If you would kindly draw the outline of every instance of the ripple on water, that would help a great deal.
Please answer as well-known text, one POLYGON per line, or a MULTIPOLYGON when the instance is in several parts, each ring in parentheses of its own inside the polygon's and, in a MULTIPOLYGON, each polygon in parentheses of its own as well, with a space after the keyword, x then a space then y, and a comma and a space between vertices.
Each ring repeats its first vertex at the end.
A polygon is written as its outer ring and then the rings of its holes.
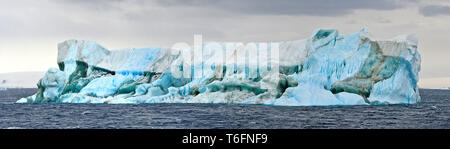
POLYGON ((87 104, 14 104, 15 100, 29 94, 17 94, 0 92, 0 128, 9 129, 36 128, 58 128, 67 129, 90 128, 123 128, 127 129, 146 128, 223 128, 240 129, 244 128, 257 129, 280 128, 393 128, 450 128, 450 90, 438 90, 420 89, 422 102, 414 105, 363 106, 323 107, 292 107, 249 105, 205 104, 139 104, 127 105, 87 104))

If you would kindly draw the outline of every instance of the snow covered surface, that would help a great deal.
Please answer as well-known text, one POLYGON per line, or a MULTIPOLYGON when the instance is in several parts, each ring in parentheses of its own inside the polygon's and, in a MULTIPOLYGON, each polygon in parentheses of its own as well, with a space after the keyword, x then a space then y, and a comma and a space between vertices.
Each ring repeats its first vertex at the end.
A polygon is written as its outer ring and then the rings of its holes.
POLYGON ((36 83, 44 76, 45 72, 13 72, 11 73, 0 73, 0 88, 37 88, 36 83))
POLYGON ((419 88, 435 89, 439 89, 437 88, 444 89, 450 89, 450 77, 434 77, 432 78, 421 78, 418 84, 421 87, 419 88))
POLYGON ((372 41, 366 36, 369 31, 365 28, 360 32, 347 35, 339 34, 337 30, 316 30, 311 38, 293 41, 262 43, 230 43, 207 42, 194 47, 168 48, 151 47, 147 48, 132 48, 109 51, 93 41, 69 40, 58 45, 58 60, 59 69, 51 68, 38 83, 39 92, 30 97, 21 99, 17 103, 37 103, 48 102, 71 103, 221 103, 256 104, 291 106, 365 105, 372 104, 410 104, 419 102, 420 98, 417 85, 421 59, 420 55, 417 50, 417 37, 413 35, 401 35, 390 40, 380 41, 372 41))

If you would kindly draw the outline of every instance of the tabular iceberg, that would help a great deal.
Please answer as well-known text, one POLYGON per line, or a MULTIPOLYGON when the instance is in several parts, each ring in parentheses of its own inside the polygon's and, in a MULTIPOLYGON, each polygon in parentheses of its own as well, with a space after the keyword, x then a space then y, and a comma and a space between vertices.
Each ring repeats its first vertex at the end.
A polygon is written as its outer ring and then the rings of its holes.
POLYGON ((210 42, 197 44, 192 48, 188 46, 175 46, 171 48, 132 48, 109 51, 95 42, 79 40, 68 40, 58 45, 58 61, 59 68, 50 68, 46 74, 37 84, 39 91, 33 96, 21 99, 16 103, 44 103, 48 102, 61 103, 229 103, 295 106, 359 105, 390 104, 410 104, 419 102, 420 98, 417 84, 420 67, 421 57, 417 50, 417 38, 414 34, 399 36, 391 40, 381 41, 371 41, 367 35, 368 31, 364 28, 358 33, 347 35, 338 34, 338 30, 316 30, 311 38, 302 40, 266 43, 210 42))

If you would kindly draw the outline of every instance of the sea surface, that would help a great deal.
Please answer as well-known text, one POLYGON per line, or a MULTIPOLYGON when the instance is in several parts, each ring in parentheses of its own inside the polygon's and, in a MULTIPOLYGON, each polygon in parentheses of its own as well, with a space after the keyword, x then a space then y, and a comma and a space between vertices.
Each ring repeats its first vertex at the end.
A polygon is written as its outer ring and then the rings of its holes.
POLYGON ((406 105, 360 106, 314 107, 294 107, 251 105, 225 104, 115 104, 15 104, 19 98, 34 94, 38 89, 9 89, 0 93, 0 129, 80 129, 101 129, 105 128, 120 129, 138 129, 191 128, 210 129, 214 128, 223 129, 272 129, 284 128, 291 129, 304 128, 308 129, 315 128, 323 129, 334 128, 426 128, 432 129, 441 128, 450 128, 450 90, 428 89, 419 89, 422 100, 420 104, 406 105))

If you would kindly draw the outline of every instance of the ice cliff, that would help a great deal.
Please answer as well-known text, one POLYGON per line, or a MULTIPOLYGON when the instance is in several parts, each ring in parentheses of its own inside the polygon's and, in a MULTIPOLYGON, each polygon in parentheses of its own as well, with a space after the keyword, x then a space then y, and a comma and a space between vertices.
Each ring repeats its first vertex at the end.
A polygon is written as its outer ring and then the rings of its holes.
POLYGON ((110 51, 93 41, 69 40, 58 44, 58 61, 59 68, 50 68, 46 74, 37 84, 39 91, 33 96, 20 99, 17 103, 184 103, 229 103, 295 106, 354 105, 383 104, 410 104, 419 102, 420 98, 417 84, 420 67, 421 57, 417 50, 418 38, 414 35, 405 35, 384 41, 373 41, 367 35, 367 29, 363 29, 358 33, 346 35, 338 34, 338 30, 316 30, 311 38, 302 40, 266 43, 260 42, 247 44, 228 42, 205 42, 193 47, 187 46, 175 46, 171 48, 134 48, 114 50, 110 51))

